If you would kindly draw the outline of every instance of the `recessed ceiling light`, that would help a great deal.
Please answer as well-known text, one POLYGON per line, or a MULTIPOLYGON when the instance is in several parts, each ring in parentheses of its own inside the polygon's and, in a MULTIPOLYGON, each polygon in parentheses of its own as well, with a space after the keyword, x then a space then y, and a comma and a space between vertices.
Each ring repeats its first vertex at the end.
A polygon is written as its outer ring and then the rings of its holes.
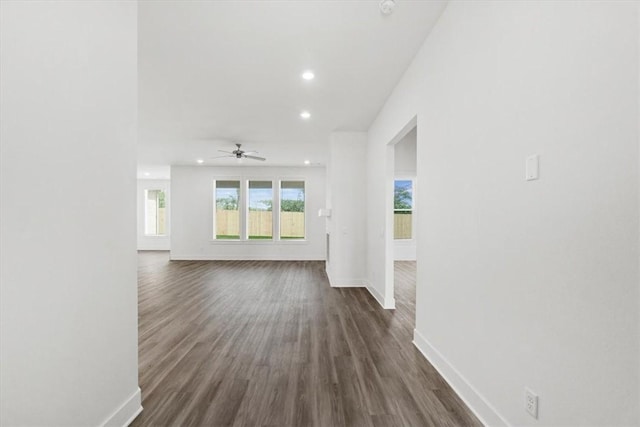
POLYGON ((196 160, 198 164, 201 164, 205 161, 202 159, 198 159, 196 160))
POLYGON ((304 163, 305 165, 309 165, 311 162, 309 160, 305 160, 304 163))
POLYGON ((310 112, 309 112, 305 110, 300 113, 300 117, 304 119, 309 119, 311 116, 310 112))
POLYGON ((303 71, 302 77, 303 79, 308 81, 314 79, 315 75, 312 70, 308 70, 304 72, 303 71))
POLYGON ((150 173, 148 172, 144 172, 144 176, 150 176, 150 173))

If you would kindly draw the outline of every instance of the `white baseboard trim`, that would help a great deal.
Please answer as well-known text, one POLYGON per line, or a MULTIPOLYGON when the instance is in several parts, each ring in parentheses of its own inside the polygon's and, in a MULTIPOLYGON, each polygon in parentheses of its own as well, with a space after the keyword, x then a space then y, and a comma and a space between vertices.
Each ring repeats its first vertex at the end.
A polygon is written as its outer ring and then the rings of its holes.
POLYGON ((473 386, 418 330, 414 329, 414 337, 413 344, 434 367, 446 381, 461 399, 485 426, 511 426, 498 412, 473 386))
POLYGON ((385 303, 384 308, 387 309, 395 309, 395 298, 393 298, 389 300, 387 299, 385 299, 385 303))
POLYGON ((325 261, 321 257, 313 256, 306 257, 304 256, 291 256, 285 255, 277 256, 270 255, 264 256, 247 256, 225 255, 178 255, 170 254, 170 260, 175 261, 325 261))
POLYGON ((395 299, 388 301, 367 281, 365 281, 365 286, 369 292, 380 305, 383 309, 395 309, 395 299))
POLYGON ((141 391, 139 387, 128 399, 123 402, 121 406, 112 413, 101 425, 101 427, 126 427, 130 425, 137 416, 141 413, 143 409, 141 405, 141 391))
POLYGON ((327 278, 331 287, 364 287, 366 282, 362 279, 348 279, 342 278, 336 279, 332 278, 330 271, 326 269, 327 278))
POLYGON ((365 287, 365 285, 361 282, 363 281, 355 280, 339 280, 335 282, 337 283, 333 283, 332 282, 331 287, 339 288, 344 287, 344 288, 353 287, 365 287))

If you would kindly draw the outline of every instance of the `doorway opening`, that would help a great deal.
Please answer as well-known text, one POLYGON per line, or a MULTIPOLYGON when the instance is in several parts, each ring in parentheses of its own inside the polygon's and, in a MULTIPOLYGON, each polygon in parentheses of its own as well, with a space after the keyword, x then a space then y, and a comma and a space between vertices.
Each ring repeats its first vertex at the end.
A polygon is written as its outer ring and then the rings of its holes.
POLYGON ((385 289, 387 298, 394 303, 396 310, 396 316, 406 317, 406 324, 415 326, 416 279, 417 269, 416 245, 417 241, 416 201, 417 191, 417 121, 415 116, 396 136, 387 146, 387 183, 386 187, 389 194, 386 212, 386 222, 388 231, 386 235, 386 268, 387 272, 385 289))
POLYGON ((394 246, 393 250, 394 272, 394 296, 397 315, 408 317, 407 323, 415 326, 416 274, 416 217, 415 213, 416 183, 417 126, 410 131, 399 142, 394 145, 394 204, 393 211, 394 223, 393 232, 394 246))

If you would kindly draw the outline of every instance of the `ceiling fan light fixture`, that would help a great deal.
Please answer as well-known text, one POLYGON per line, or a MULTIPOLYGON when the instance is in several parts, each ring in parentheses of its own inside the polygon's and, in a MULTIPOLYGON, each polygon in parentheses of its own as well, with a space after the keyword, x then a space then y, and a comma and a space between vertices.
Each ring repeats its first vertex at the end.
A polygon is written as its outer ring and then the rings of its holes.
POLYGON ((228 158, 236 158, 239 164, 244 159, 256 160, 261 161, 266 161, 266 158, 254 155, 259 153, 256 151, 246 151, 241 149, 241 144, 236 143, 236 149, 232 151, 218 150, 220 152, 225 154, 211 159, 228 158))

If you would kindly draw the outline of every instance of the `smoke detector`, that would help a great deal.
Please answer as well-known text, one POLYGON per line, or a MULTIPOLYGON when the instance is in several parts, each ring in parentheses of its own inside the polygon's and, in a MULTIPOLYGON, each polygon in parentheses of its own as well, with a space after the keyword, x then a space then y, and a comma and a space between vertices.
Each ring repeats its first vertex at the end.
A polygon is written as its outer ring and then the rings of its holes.
POLYGON ((382 0, 379 5, 380 11, 383 15, 390 15, 393 11, 396 5, 395 0, 382 0))

